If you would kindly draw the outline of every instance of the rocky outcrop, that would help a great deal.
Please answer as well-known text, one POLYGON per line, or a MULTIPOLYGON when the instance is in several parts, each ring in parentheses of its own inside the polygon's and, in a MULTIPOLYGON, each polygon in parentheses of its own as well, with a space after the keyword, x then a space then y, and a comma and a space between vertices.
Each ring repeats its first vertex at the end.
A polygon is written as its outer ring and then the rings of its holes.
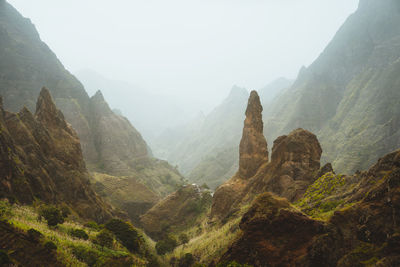
POLYGON ((211 217, 215 219, 220 220, 229 216, 245 202, 250 202, 256 195, 266 192, 272 192, 278 195, 286 198, 290 201, 297 201, 305 192, 307 187, 317 179, 316 175, 320 169, 320 161, 322 150, 316 136, 310 132, 302 129, 293 130, 289 135, 277 138, 274 142, 271 158, 271 162, 268 162, 268 157, 267 144, 263 135, 263 124, 261 115, 262 109, 258 96, 256 92, 252 92, 249 101, 240 149, 239 170, 237 174, 217 189, 214 195, 211 213, 211 217))
POLYGON ((263 133, 263 128, 262 113, 263 109, 260 102, 260 99, 256 91, 252 91, 249 98, 246 113, 246 118, 244 122, 244 127, 239 149, 239 178, 247 179, 255 175, 260 166, 268 162, 268 152, 267 143, 263 133))
POLYGON ((361 172, 352 176, 347 176, 342 180, 333 180, 333 178, 318 180, 309 189, 318 188, 318 197, 313 199, 308 189, 300 207, 306 211, 311 204, 320 213, 328 212, 329 217, 322 221, 317 213, 312 214, 318 219, 310 218, 287 202, 267 193, 257 198, 242 219, 240 227, 243 232, 240 238, 232 244, 221 260, 234 260, 242 264, 246 263, 257 266, 361 266, 366 264, 376 266, 398 266, 400 262, 400 231, 398 210, 400 206, 400 151, 396 151, 385 156, 366 172, 361 172), (313 201, 320 202, 315 206, 313 201))
POLYGON ((155 239, 160 239, 164 237, 169 233, 173 233, 178 230, 183 231, 195 225, 199 217, 207 212, 211 204, 212 198, 210 192, 195 185, 188 185, 184 186, 161 201, 144 214, 140 219, 142 227, 148 235, 155 239))
POLYGON ((324 232, 324 223, 310 219, 295 208, 285 199, 276 197, 270 193, 265 193, 257 198, 247 213, 241 218, 240 227, 242 234, 239 239, 234 242, 222 258, 221 261, 230 261, 234 260, 240 263, 248 263, 254 266, 298 266, 297 264, 303 261, 302 258, 307 251, 307 249, 313 242, 315 236, 324 232))
POLYGON ((56 107, 48 90, 44 87, 39 96, 35 116, 28 109, 24 108, 17 114, 5 111, 1 107, 0 118, 1 129, 0 134, 0 193, 2 197, 13 197, 23 203, 31 203, 36 199, 49 203, 59 204, 64 203, 84 218, 89 218, 101 222, 111 217, 111 207, 104 203, 94 192, 90 187, 89 176, 84 162, 79 140, 76 133, 66 122, 62 114, 56 107))
POLYGON ((302 129, 296 129, 287 136, 282 136, 276 139, 273 146, 270 165, 264 169, 262 174, 251 183, 252 192, 262 192, 269 191, 286 198, 290 201, 294 201, 298 199, 302 196, 309 185, 314 182, 316 173, 320 168, 320 161, 322 150, 316 136, 310 132, 302 129))

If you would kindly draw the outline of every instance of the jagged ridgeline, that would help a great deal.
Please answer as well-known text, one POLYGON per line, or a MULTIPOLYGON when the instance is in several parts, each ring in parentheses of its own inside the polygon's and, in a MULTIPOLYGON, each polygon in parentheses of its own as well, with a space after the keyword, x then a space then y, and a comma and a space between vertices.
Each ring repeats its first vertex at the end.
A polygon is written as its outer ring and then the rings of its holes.
POLYGON ((26 108, 17 113, 12 113, 4 110, 0 102, 0 185, 0 197, 15 199, 22 203, 31 204, 36 200, 54 204, 66 204, 81 217, 103 222, 111 218, 113 212, 110 206, 96 195, 90 185, 88 172, 84 162, 80 144, 76 133, 65 120, 63 114, 56 107, 48 89, 43 88, 37 102, 35 115, 26 108))
POLYGON ((3 97, 5 109, 16 113, 24 107, 34 113, 36 100, 40 90, 44 86, 48 87, 56 104, 79 137, 84 158, 89 171, 95 172, 93 181, 96 185, 96 190, 118 207, 128 211, 132 218, 136 218, 157 202, 161 198, 174 191, 183 183, 183 178, 177 170, 164 161, 158 160, 151 156, 151 151, 139 132, 133 127, 127 119, 114 113, 110 108, 100 91, 90 98, 81 83, 65 69, 56 56, 41 39, 33 24, 28 19, 24 18, 9 4, 5 1, 0 1, 0 93, 3 97), (145 192, 134 197, 128 193, 133 187, 145 192), (122 179, 124 183, 118 189, 113 186, 122 179), (118 198, 113 196, 116 191, 120 194, 118 198))

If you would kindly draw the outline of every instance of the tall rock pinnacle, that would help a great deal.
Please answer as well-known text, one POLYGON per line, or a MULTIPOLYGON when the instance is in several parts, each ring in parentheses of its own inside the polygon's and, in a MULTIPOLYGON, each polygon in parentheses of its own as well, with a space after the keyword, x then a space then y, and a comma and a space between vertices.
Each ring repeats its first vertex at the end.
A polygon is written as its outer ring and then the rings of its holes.
POLYGON ((239 176, 244 179, 254 176, 261 165, 268 162, 268 149, 266 140, 263 134, 263 128, 262 113, 263 109, 258 95, 256 91, 252 91, 249 98, 246 113, 246 117, 244 124, 243 132, 239 150, 239 176))

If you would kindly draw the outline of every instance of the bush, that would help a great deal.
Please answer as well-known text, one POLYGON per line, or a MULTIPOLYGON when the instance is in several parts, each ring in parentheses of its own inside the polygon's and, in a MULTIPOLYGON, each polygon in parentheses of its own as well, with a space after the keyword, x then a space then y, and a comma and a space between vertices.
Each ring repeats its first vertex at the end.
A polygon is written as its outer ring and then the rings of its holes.
POLYGON ((161 255, 165 255, 165 254, 173 251, 178 244, 176 240, 171 236, 167 236, 162 240, 158 241, 155 247, 157 252, 157 254, 161 255))
POLYGON ((62 214, 61 210, 53 206, 43 206, 39 212, 39 215, 44 218, 49 226, 56 226, 56 225, 64 223, 64 217, 62 214))
POLYGON ((44 235, 40 232, 32 228, 27 231, 27 232, 29 240, 33 242, 38 243, 43 236, 44 235))
POLYGON ((105 228, 112 232, 116 237, 129 251, 134 252, 141 252, 141 248, 144 241, 138 231, 130 224, 119 219, 112 219, 112 220, 108 222, 105 226, 105 228))
POLYGON ((8 253, 6 251, 2 250, 0 250, 0 266, 7 265, 5 264, 9 264, 11 263, 11 259, 9 257, 8 253))
POLYGON ((179 261, 179 267, 190 267, 194 264, 195 260, 192 254, 188 253, 186 253, 179 261))
POLYGON ((50 241, 47 241, 44 245, 45 248, 50 251, 57 250, 57 247, 54 242, 50 241))
POLYGON ((102 227, 95 222, 94 221, 90 221, 86 223, 85 226, 86 227, 96 231, 98 231, 102 229, 102 227))
POLYGON ((85 263, 89 266, 94 266, 101 255, 97 252, 93 250, 87 248, 83 246, 79 245, 72 248, 72 252, 75 257, 79 260, 85 263))
POLYGON ((87 233, 82 229, 73 229, 68 233, 72 236, 80 239, 87 240, 89 239, 89 237, 87 233))
POLYGON ((112 248, 114 240, 113 234, 109 231, 105 229, 96 235, 96 237, 93 242, 98 245, 103 247, 112 248))

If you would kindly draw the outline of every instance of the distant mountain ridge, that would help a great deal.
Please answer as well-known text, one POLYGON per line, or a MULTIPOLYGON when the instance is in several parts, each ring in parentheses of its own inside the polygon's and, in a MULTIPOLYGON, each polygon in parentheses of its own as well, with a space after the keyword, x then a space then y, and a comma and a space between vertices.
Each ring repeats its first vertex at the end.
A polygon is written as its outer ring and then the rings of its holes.
POLYGON ((382 156, 400 145, 400 107, 397 103, 400 99, 400 81, 398 74, 400 70, 400 13, 399 2, 394 0, 361 0, 357 11, 349 17, 323 52, 311 66, 302 69, 294 85, 269 106, 265 107, 267 111, 265 133, 268 139, 273 139, 283 133, 288 132, 295 128, 302 127, 316 133, 320 139, 323 150, 323 161, 328 161, 333 163, 335 169, 341 172, 352 172, 358 169, 365 169, 382 156))

